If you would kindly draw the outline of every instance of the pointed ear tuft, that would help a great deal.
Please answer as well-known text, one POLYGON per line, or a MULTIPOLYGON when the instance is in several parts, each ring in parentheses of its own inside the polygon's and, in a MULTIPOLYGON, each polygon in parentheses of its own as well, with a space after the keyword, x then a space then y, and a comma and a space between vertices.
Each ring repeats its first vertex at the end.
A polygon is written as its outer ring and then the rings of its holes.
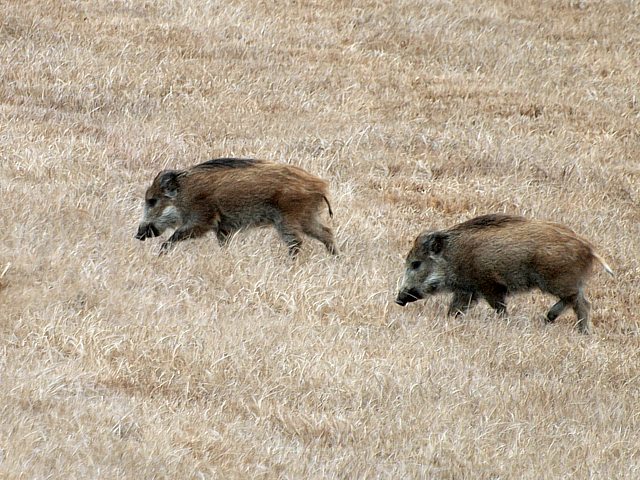
POLYGON ((163 193, 166 197, 173 198, 177 196, 179 188, 179 184, 178 179, 184 172, 173 170, 164 170, 159 175, 159 182, 163 193))

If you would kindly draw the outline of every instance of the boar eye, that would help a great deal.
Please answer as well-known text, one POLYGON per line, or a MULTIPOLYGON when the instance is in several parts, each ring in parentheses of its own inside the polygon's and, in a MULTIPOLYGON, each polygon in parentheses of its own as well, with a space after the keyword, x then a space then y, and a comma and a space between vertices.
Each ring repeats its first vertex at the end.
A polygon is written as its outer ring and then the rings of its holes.
POLYGON ((420 261, 415 261, 411 262, 411 268, 414 270, 416 270, 421 266, 422 262, 420 261))
POLYGON ((157 203, 157 199, 153 198, 149 198, 151 199, 147 199, 146 203, 149 208, 153 208, 156 204, 157 203))

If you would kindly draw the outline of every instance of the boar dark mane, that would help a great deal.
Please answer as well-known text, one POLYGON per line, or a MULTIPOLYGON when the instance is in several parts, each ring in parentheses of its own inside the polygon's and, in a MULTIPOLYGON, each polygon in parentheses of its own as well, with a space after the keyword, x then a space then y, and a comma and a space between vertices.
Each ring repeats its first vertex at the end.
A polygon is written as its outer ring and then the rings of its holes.
POLYGON ((510 224, 526 222, 527 221, 524 217, 502 214, 488 214, 482 216, 476 217, 455 226, 448 231, 453 232, 462 232, 466 230, 490 228, 491 227, 502 227, 510 224))
POLYGON ((229 158, 220 158, 216 159, 213 159, 197 165, 192 168, 215 169, 241 168, 245 168, 253 166, 257 164, 263 163, 262 161, 253 159, 229 158))

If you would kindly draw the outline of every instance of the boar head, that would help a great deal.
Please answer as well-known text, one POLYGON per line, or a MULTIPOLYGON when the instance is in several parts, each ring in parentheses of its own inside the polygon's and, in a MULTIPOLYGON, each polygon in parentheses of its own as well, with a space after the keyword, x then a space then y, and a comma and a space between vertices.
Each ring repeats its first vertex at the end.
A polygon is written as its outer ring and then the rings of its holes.
POLYGON ((143 217, 139 225, 135 238, 143 241, 147 238, 159 236, 168 228, 175 228, 179 226, 181 222, 181 216, 175 204, 179 194, 179 178, 186 173, 182 171, 166 170, 159 173, 145 193, 145 203, 143 217))
POLYGON ((443 256, 446 246, 448 235, 443 232, 425 232, 416 238, 413 247, 406 258, 404 278, 396 299, 396 303, 402 306, 423 298, 427 295, 435 293, 443 288, 446 280, 446 261, 443 256))

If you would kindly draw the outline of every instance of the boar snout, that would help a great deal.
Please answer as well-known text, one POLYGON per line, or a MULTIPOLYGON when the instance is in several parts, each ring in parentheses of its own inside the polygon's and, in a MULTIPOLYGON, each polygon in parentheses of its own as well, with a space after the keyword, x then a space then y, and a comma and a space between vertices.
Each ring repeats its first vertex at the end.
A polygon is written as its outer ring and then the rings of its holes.
POLYGON ((136 235, 135 236, 136 239, 143 241, 147 238, 155 237, 160 235, 159 230, 152 224, 140 224, 136 235))
POLYGON ((422 298, 422 295, 414 288, 407 290, 403 290, 399 292, 395 302, 396 303, 401 306, 405 306, 408 303, 416 301, 422 298))

